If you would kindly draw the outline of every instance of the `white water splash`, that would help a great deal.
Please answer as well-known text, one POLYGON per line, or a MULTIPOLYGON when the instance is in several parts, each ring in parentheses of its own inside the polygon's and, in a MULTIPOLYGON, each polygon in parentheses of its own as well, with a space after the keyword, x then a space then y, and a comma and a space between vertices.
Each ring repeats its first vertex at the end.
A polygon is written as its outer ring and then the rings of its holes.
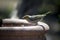
POLYGON ((20 2, 20 4, 22 3, 20 1, 22 0, 19 1, 19 0, 15 3, 14 3, 12 11, 10 15, 11 19, 17 19, 18 18, 17 15, 18 10, 17 9, 18 3, 20 2))
POLYGON ((22 2, 22 0, 18 0, 18 2, 16 2, 13 6, 13 7, 12 11, 10 15, 11 19, 18 19, 17 12, 18 14, 17 6, 19 5, 20 6, 22 2))
POLYGON ((13 10, 11 14, 11 19, 19 18, 17 16, 17 10, 13 10))
POLYGON ((16 6, 17 8, 17 4, 16 2, 13 6, 13 7, 12 11, 10 15, 11 19, 18 17, 17 16, 17 11, 16 6))

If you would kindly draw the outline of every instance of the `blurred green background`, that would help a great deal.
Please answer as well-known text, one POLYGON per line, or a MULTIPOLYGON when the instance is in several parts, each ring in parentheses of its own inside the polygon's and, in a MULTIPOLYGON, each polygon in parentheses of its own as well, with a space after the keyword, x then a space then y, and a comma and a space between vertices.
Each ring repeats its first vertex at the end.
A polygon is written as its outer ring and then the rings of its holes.
MULTIPOLYGON (((58 11, 56 15, 56 16, 58 20, 59 21, 55 24, 58 24, 59 26, 53 27, 51 27, 51 31, 52 29, 51 33, 52 32, 56 30, 57 28, 58 31, 59 32, 60 32, 60 11, 59 12, 60 8, 60 0, 50 0, 52 2, 53 1, 54 5, 44 5, 46 4, 42 5, 39 9, 38 7, 39 12, 38 12, 40 16, 40 14, 44 14, 49 11, 53 12, 52 13, 48 15, 54 14, 55 10, 54 12, 55 8, 58 8, 56 10, 58 11)), ((15 9, 13 8, 16 8, 17 5, 15 4, 18 4, 18 0, 0 0, 0 19, 10 18, 10 16, 11 12, 15 9)), ((53 36, 51 34, 50 38, 52 36, 52 39, 53 37, 54 36, 54 40, 55 39, 55 35, 54 34, 53 36)), ((50 36, 48 34, 47 38, 50 36)), ((48 1, 49 0, 44 0, 44 1, 48 1)), ((53 21, 54 21, 53 19, 52 23, 53 21)), ((53 22, 54 25, 55 26, 55 25, 53 22)), ((49 21, 50 21, 50 20, 49 19, 49 21)), ((57 40, 60 38, 56 37, 59 38, 57 40)), ((57 31, 56 31, 56 32, 57 32, 57 31)))
MULTIPOLYGON (((17 4, 18 0, 0 0, 0 18, 3 18, 1 19, 5 18, 9 18, 9 16, 13 9, 15 4, 17 4)), ((45 14, 45 11, 49 10, 53 11, 51 9, 53 8, 50 8, 54 6, 51 5, 47 6, 46 4, 45 6, 41 6, 43 7, 39 10, 42 10, 40 12, 42 11, 42 15, 44 12, 45 14)), ((60 6, 60 0, 52 0, 50 1, 54 1, 54 2, 56 6, 60 6)), ((59 20, 60 20, 60 14, 57 15, 59 20)), ((46 1, 48 0, 43 0, 46 1)), ((40 14, 41 14, 41 13, 40 13, 40 14)))
POLYGON ((5 18, 9 18, 11 16, 9 16, 13 9, 15 5, 15 3, 16 5, 18 0, 0 0, 0 18, 4 19, 5 18))

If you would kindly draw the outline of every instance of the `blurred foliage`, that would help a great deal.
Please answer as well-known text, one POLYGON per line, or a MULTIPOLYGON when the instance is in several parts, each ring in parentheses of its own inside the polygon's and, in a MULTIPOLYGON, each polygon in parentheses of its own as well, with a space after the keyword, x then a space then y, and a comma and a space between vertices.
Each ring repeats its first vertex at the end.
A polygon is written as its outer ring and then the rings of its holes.
POLYGON ((60 5, 60 0, 54 0, 54 1, 56 5, 60 5))
MULTIPOLYGON (((45 4, 40 7, 42 8, 38 8, 39 12, 37 13, 42 14, 44 14, 49 11, 51 11, 52 14, 55 10, 55 6, 53 5, 45 5, 45 4)), ((0 10, 0 18, 9 18, 9 15, 12 10, 11 6, 7 7, 6 9, 2 10, 0 10)), ((54 1, 54 3, 56 6, 60 6, 60 0, 50 0, 51 2, 54 1)), ((60 15, 58 15, 59 20, 60 19, 60 15)))
POLYGON ((60 23, 60 15, 58 15, 59 21, 59 25, 60 23))
MULTIPOLYGON (((45 5, 41 6, 38 10, 39 15, 40 14, 44 14, 50 11, 51 13, 55 12, 55 7, 52 5, 45 5)), ((49 14, 50 14, 50 13, 49 12, 49 14)))
POLYGON ((1 19, 8 18, 9 18, 10 12, 11 14, 12 8, 10 7, 8 7, 5 9, 0 10, 0 17, 1 19))
POLYGON ((38 7, 38 13, 40 14, 44 14, 50 11, 51 13, 48 14, 56 14, 57 18, 58 16, 58 20, 60 23, 60 10, 59 12, 60 8, 60 0, 45 0, 48 1, 52 4, 44 4, 41 6, 40 7, 39 9, 38 7))
POLYGON ((46 3, 43 3, 41 7, 40 5, 40 8, 38 8, 40 14, 43 14, 49 11, 51 11, 53 13, 59 9, 58 7, 60 6, 60 0, 45 0, 46 3))

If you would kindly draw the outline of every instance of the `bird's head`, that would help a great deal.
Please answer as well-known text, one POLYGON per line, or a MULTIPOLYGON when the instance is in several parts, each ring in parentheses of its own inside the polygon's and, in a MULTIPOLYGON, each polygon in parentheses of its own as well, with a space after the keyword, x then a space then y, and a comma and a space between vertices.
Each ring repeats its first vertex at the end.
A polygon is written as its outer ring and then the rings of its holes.
POLYGON ((22 18, 28 20, 29 20, 30 16, 29 18, 29 15, 26 15, 22 18))

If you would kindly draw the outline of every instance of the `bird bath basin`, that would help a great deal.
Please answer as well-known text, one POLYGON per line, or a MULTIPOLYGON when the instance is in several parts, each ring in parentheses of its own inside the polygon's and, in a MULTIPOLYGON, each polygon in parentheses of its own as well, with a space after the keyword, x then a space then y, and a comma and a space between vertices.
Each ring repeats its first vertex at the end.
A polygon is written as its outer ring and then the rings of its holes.
POLYGON ((24 20, 20 19, 4 19, 2 20, 3 24, 2 22, 2 27, 0 27, 0 40, 45 40, 46 38, 45 37, 45 33, 49 30, 49 26, 45 23, 41 22, 38 22, 37 25, 33 25, 33 23, 27 22, 29 21, 22 19, 24 20), (12 25, 13 25, 13 26, 12 27, 12 25))

